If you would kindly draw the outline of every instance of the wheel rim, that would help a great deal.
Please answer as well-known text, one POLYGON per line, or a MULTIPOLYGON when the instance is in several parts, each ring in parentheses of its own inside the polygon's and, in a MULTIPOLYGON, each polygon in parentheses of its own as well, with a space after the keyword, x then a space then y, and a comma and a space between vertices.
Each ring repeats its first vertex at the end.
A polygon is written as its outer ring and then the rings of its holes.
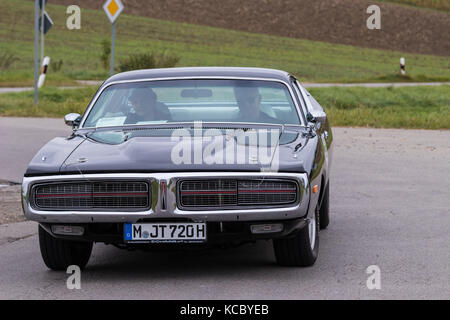
POLYGON ((316 216, 315 214, 311 220, 310 220, 308 228, 309 228, 309 235, 311 247, 312 250, 314 250, 315 245, 317 228, 316 225, 316 216))
POLYGON ((309 240, 310 238, 311 249, 314 250, 316 242, 317 234, 319 230, 320 226, 319 227, 320 221, 319 222, 320 216, 319 211, 317 208, 311 220, 310 218, 308 229, 309 229, 309 240))

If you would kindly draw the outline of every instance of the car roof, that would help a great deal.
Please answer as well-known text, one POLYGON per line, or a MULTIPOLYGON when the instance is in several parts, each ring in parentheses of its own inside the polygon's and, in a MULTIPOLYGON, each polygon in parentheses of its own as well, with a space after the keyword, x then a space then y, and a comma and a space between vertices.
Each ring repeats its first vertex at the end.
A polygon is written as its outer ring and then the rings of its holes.
POLYGON ((192 78, 201 77, 234 78, 251 78, 274 79, 288 82, 290 78, 290 74, 284 71, 272 69, 260 68, 228 67, 183 67, 179 68, 153 69, 131 71, 117 74, 106 80, 103 85, 107 85, 115 82, 163 78, 192 78))

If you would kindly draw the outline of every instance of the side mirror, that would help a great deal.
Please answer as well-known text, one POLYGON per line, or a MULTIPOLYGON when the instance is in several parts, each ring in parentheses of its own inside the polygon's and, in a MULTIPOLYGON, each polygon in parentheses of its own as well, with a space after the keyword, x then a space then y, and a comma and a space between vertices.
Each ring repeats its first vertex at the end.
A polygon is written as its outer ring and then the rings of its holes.
POLYGON ((65 124, 73 128, 78 126, 80 123, 82 118, 80 114, 74 113, 70 113, 72 114, 67 114, 64 118, 65 124))
POLYGON ((320 110, 313 110, 315 111, 308 112, 306 116, 308 122, 315 123, 323 123, 327 120, 327 116, 325 112, 320 110))

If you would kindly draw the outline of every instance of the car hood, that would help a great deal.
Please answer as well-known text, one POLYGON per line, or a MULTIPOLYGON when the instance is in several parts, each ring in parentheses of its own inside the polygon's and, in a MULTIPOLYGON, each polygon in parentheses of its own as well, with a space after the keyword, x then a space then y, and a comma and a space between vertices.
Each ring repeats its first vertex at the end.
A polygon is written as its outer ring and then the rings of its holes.
POLYGON ((212 171, 237 171, 258 172, 269 169, 277 171, 290 172, 306 172, 308 167, 313 161, 314 151, 308 150, 314 147, 314 138, 309 137, 300 131, 287 131, 277 135, 276 139, 272 138, 266 139, 273 142, 268 146, 257 145, 250 143, 237 143, 237 135, 218 134, 208 137, 175 138, 171 136, 158 135, 153 131, 128 134, 130 133, 116 132, 100 132, 90 135, 69 155, 60 168, 60 173, 68 174, 109 173, 137 173, 212 171), (226 157, 222 157, 223 161, 217 160, 213 142, 223 145, 225 154, 232 144, 225 142, 236 141, 233 153, 234 159, 227 161, 226 157), (237 154, 242 155, 243 153, 247 154, 245 161, 237 161, 237 154))

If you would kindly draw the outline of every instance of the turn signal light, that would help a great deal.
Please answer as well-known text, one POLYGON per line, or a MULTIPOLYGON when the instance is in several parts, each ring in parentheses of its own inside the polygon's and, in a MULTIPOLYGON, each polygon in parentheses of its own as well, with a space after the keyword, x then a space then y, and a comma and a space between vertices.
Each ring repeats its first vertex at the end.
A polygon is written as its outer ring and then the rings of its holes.
POLYGON ((313 188, 313 192, 314 194, 318 192, 318 185, 315 185, 313 188))

